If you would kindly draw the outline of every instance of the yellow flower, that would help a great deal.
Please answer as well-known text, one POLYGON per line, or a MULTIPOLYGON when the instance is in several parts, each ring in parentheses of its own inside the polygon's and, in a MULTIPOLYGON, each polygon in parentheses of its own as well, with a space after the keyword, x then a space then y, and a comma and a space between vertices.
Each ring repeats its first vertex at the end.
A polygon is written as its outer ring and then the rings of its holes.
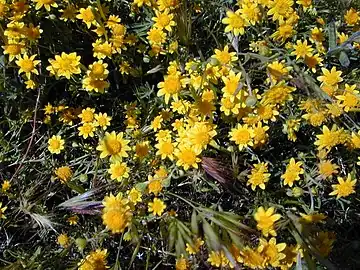
POLYGON ((162 13, 157 10, 155 10, 155 15, 157 16, 152 18, 152 19, 155 23, 154 26, 159 29, 165 29, 169 32, 171 32, 173 26, 176 26, 176 24, 173 20, 174 16, 173 14, 169 14, 170 10, 169 9, 165 9, 162 13))
POLYGON ((333 67, 332 68, 330 72, 328 69, 324 68, 321 69, 323 74, 323 76, 321 76, 317 77, 317 80, 327 85, 333 86, 344 80, 341 77, 342 72, 341 71, 337 71, 335 66, 333 67))
POLYGON ((78 115, 78 116, 81 120, 82 123, 89 123, 93 122, 94 118, 94 115, 95 109, 87 107, 87 108, 82 110, 81 114, 78 115))
POLYGON ((309 7, 310 9, 312 6, 312 0, 298 0, 296 3, 300 5, 302 5, 302 6, 305 12, 309 7))
POLYGON ((126 163, 117 161, 118 162, 110 164, 110 169, 108 169, 108 172, 112 175, 109 177, 113 180, 117 180, 119 182, 124 178, 128 178, 130 170, 126 163))
POLYGON ((141 196, 142 196, 141 192, 134 187, 128 192, 128 197, 129 201, 133 203, 135 206, 138 202, 142 202, 142 200, 141 196))
POLYGON ((165 203, 161 200, 157 198, 154 198, 153 202, 149 202, 148 205, 148 210, 150 213, 151 211, 153 215, 156 215, 161 216, 164 211, 166 207, 165 203))
POLYGON ((292 7, 294 3, 293 0, 275 0, 270 3, 269 9, 267 13, 267 15, 272 15, 272 19, 273 21, 277 21, 277 20, 281 23, 283 22, 285 18, 289 17, 292 12, 293 12, 293 8, 292 7))
POLYGON ((159 92, 158 90, 157 96, 164 96, 165 98, 165 103, 168 104, 171 97, 175 100, 173 101, 178 101, 178 95, 180 92, 184 83, 179 74, 171 74, 164 77, 164 81, 159 83, 158 84, 159 92))
POLYGON ((49 73, 58 77, 65 76, 68 80, 74 74, 80 74, 81 72, 80 65, 80 61, 81 57, 76 55, 75 51, 74 53, 67 54, 63 52, 61 55, 55 55, 55 60, 53 59, 49 59, 50 67, 49 65, 46 69, 51 72, 49 73))
POLYGON ((300 213, 301 218, 300 220, 301 222, 312 223, 317 223, 323 221, 325 218, 326 220, 326 215, 325 215, 321 213, 315 213, 317 212, 310 214, 306 214, 300 213))
POLYGON ((87 75, 95 79, 106 79, 109 73, 109 72, 107 69, 108 65, 107 63, 103 63, 103 60, 99 60, 99 61, 92 63, 94 64, 89 65, 89 70, 87 71, 87 75))
POLYGON ((270 207, 266 211, 263 206, 259 207, 254 215, 254 218, 257 222, 257 229, 262 231, 262 234, 267 237, 269 234, 276 237, 276 233, 274 229, 274 223, 281 218, 281 214, 274 214, 275 210, 274 207, 270 207))
POLYGON ((281 252, 286 248, 286 244, 284 243, 276 243, 276 238, 272 237, 268 242, 264 239, 261 238, 260 241, 258 249, 261 253, 266 258, 267 264, 269 264, 273 267, 279 267, 280 265, 280 260, 284 259, 287 256, 281 252))
POLYGON ((201 153, 200 152, 195 150, 193 147, 185 145, 180 145, 175 151, 175 155, 178 159, 176 164, 177 166, 181 166, 185 169, 183 170, 187 170, 191 167, 195 168, 196 169, 198 168, 198 164, 196 164, 202 160, 197 156, 201 153))
POLYGON ((245 20, 247 25, 254 25, 258 22, 260 21, 261 15, 260 9, 258 7, 257 3, 243 3, 240 10, 241 12, 241 17, 245 20))
POLYGON ((111 230, 113 234, 125 232, 124 231, 131 223, 132 218, 132 214, 129 204, 128 206, 129 201, 123 198, 120 192, 116 197, 111 194, 105 197, 103 201, 103 205, 104 205, 102 217, 104 226, 106 224, 107 229, 111 230))
POLYGON ((116 28, 119 23, 121 22, 121 18, 120 20, 119 16, 115 15, 110 15, 106 23, 106 27, 112 29, 116 28))
POLYGON ((107 41, 103 42, 101 39, 97 39, 93 44, 92 42, 93 50, 93 56, 99 59, 103 59, 107 57, 110 58, 113 52, 113 49, 111 44, 107 41))
POLYGON ((0 202, 0 219, 6 219, 6 215, 5 217, 4 212, 6 211, 7 207, 5 206, 6 207, 2 207, 2 202, 0 202))
POLYGON ((338 95, 337 94, 336 99, 339 100, 339 104, 343 109, 346 112, 348 112, 353 109, 357 108, 360 102, 359 92, 358 90, 354 90, 356 89, 356 85, 351 85, 345 84, 345 89, 343 94, 342 95, 338 95))
POLYGON ((309 121, 311 125, 315 127, 320 126, 326 121, 326 117, 324 112, 320 111, 314 111, 316 112, 309 113, 302 116, 302 118, 303 118, 309 121))
POLYGON ((281 252, 286 256, 280 262, 281 266, 280 264, 281 269, 288 270, 286 269, 291 269, 292 265, 297 261, 298 254, 300 254, 300 257, 302 257, 301 252, 301 250, 299 250, 299 246, 297 245, 287 245, 285 249, 281 252))
POLYGON ((176 259, 175 269, 178 270, 188 270, 189 264, 187 260, 182 256, 181 258, 176 259))
POLYGON ((6 180, 4 180, 1 187, 1 191, 4 193, 6 193, 11 187, 11 185, 10 181, 6 180))
POLYGON ((154 193, 155 196, 157 196, 162 190, 163 189, 162 180, 161 178, 153 178, 153 177, 149 175, 148 178, 149 182, 148 187, 148 192, 150 193, 154 193))
POLYGON ((159 116, 156 116, 153 120, 151 124, 152 129, 155 131, 156 131, 161 128, 161 124, 163 121, 163 119, 161 115, 157 115, 159 116))
POLYGON ((307 56, 312 55, 313 48, 312 48, 310 44, 309 46, 306 39, 304 42, 303 42, 299 40, 296 43, 296 45, 293 45, 294 51, 290 54, 295 55, 296 55, 296 60, 300 58, 304 58, 307 56))
POLYGON ((194 241, 194 246, 193 246, 188 243, 186 243, 186 251, 191 255, 193 255, 199 252, 201 247, 204 243, 204 242, 201 238, 197 237, 194 241))
POLYGON ((225 33, 230 32, 232 32, 235 36, 242 35, 245 33, 245 21, 241 16, 241 11, 239 8, 238 10, 234 12, 232 11, 227 11, 226 14, 227 17, 223 19, 222 18, 222 23, 227 25, 225 29, 225 33))
POLYGON ((59 136, 53 135, 48 141, 48 150, 53 154, 59 154, 64 148, 64 144, 65 142, 62 138, 61 140, 61 136, 59 136))
POLYGON ((127 157, 128 157, 127 151, 131 150, 132 149, 128 146, 129 140, 124 139, 123 136, 124 134, 121 132, 117 134, 114 130, 113 132, 110 133, 106 132, 104 138, 100 140, 99 144, 96 149, 99 151, 101 151, 100 158, 104 158, 108 156, 110 156, 110 161, 121 161, 122 158, 127 157))
POLYGON ((86 9, 84 8, 80 8, 79 13, 76 17, 78 19, 82 20, 87 26, 87 28, 90 28, 92 24, 95 25, 97 24, 95 16, 93 12, 93 8, 90 6, 89 5, 86 9))
POLYGON ((62 234, 59 235, 57 239, 58 244, 62 247, 65 248, 69 247, 70 240, 68 236, 67 235, 62 233, 62 234))
POLYGON ((319 54, 314 54, 316 55, 309 55, 305 56, 304 62, 313 73, 315 73, 317 72, 316 67, 318 66, 322 66, 322 62, 323 60, 324 59, 320 58, 319 54))
POLYGON ((323 34, 323 29, 321 28, 316 27, 311 30, 310 40, 314 42, 322 42, 326 39, 325 38, 323 34))
POLYGON ((268 167, 267 169, 268 163, 260 162, 262 163, 255 164, 251 171, 250 175, 248 175, 249 181, 248 179, 247 185, 251 185, 252 190, 255 190, 257 186, 264 190, 265 188, 265 182, 266 184, 269 180, 271 174, 269 173, 268 172, 268 167))
POLYGON ((11 62, 16 58, 22 57, 20 55, 25 52, 25 44, 16 42, 14 41, 9 41, 6 45, 2 46, 4 55, 8 54, 9 56, 9 62, 11 62))
POLYGON ((339 138, 340 132, 343 130, 337 130, 337 128, 335 124, 330 131, 327 126, 323 126, 322 131, 323 133, 319 135, 317 135, 316 134, 317 140, 314 144, 318 146, 318 150, 320 150, 324 148, 328 150, 330 150, 335 146, 340 143, 339 138))
POLYGON ((293 36, 296 32, 291 24, 287 23, 283 23, 281 24, 280 24, 276 32, 274 32, 271 36, 274 40, 282 42, 284 42, 289 38, 293 36))
POLYGON ((94 137, 94 135, 95 127, 93 123, 84 123, 83 125, 78 127, 79 132, 79 136, 81 136, 85 139, 87 139, 89 137, 94 137))
POLYGON ((144 141, 136 144, 135 149, 135 156, 141 159, 142 159, 148 155, 149 151, 149 141, 144 141))
POLYGON ((35 8, 37 10, 38 10, 43 7, 49 12, 51 8, 52 7, 57 8, 58 6, 56 2, 54 1, 56 0, 34 0, 32 1, 36 3, 35 8))
POLYGON ((168 158, 171 160, 175 159, 174 158, 174 151, 175 147, 171 140, 163 140, 161 141, 154 146, 159 150, 155 154, 161 156, 161 159, 165 159, 168 158))
POLYGON ((225 254, 224 251, 220 250, 222 251, 211 251, 207 260, 212 266, 217 267, 221 267, 221 268, 229 266, 232 268, 234 268, 230 266, 230 263, 225 254))
POLYGON ((55 174, 59 179, 62 183, 64 183, 68 182, 71 178, 73 174, 71 168, 67 166, 63 166, 56 169, 55 174))
POLYGON ((227 77, 223 76, 222 79, 225 85, 222 89, 222 91, 224 95, 224 97, 231 97, 229 98, 233 101, 235 98, 237 94, 237 93, 240 89, 240 84, 241 72, 240 72, 236 74, 232 71, 231 70, 229 74, 227 77))
POLYGON ((144 5, 150 6, 152 5, 152 1, 150 0, 133 0, 133 4, 139 7, 142 7, 144 5))
POLYGON ((87 255, 85 259, 78 263, 78 270, 92 270, 96 269, 100 270, 104 270, 108 268, 106 265, 107 263, 106 259, 107 255, 107 251, 106 249, 102 250, 100 249, 95 250, 97 251, 93 251, 88 255, 87 255))
POLYGON ((67 221, 69 224, 70 225, 76 225, 78 223, 79 219, 80 218, 76 215, 72 216, 70 216, 67 220, 67 221))
POLYGON ((294 158, 291 158, 289 164, 287 165, 285 173, 282 175, 281 176, 282 179, 284 179, 284 185, 288 185, 291 187, 292 187, 294 182, 300 180, 300 174, 302 174, 304 173, 304 169, 301 167, 303 163, 300 161, 296 162, 294 158))
MULTIPOLYGON (((262 122, 258 122, 257 124, 253 126, 254 136, 254 147, 259 147, 265 144, 268 138, 268 134, 266 133, 269 129, 269 127, 268 126, 264 126, 263 127, 262 122)), ((258 120, 257 116, 256 119, 258 120)))
POLYGON ((34 60, 36 56, 36 54, 29 57, 28 56, 26 53, 22 58, 20 55, 17 61, 15 61, 16 63, 20 68, 18 72, 20 73, 18 74, 24 73, 29 80, 32 72, 33 74, 39 75, 38 71, 36 68, 36 66, 42 61, 38 60, 34 60))
POLYGON ((262 103, 268 107, 268 105, 283 105, 288 101, 294 100, 293 99, 291 93, 297 89, 286 85, 284 81, 282 81, 277 84, 272 86, 267 90, 263 93, 262 103))
POLYGON ((337 199, 341 198, 342 197, 346 197, 353 193, 355 193, 355 185, 357 181, 356 179, 353 180, 350 174, 348 174, 347 178, 344 182, 344 178, 340 177, 336 178, 338 179, 338 184, 332 185, 333 190, 334 191, 329 194, 331 196, 337 195, 337 199))
POLYGON ((338 172, 338 170, 336 170, 340 167, 338 165, 334 164, 329 160, 322 160, 318 165, 319 175, 320 173, 321 178, 325 179, 330 178, 333 174, 337 174, 338 172))
POLYGON ((95 126, 98 126, 104 130, 106 130, 109 125, 110 127, 110 122, 112 119, 112 117, 108 116, 107 117, 107 113, 99 113, 94 115, 96 122, 95 121, 95 126))
POLYGON ((232 129, 229 134, 230 138, 230 140, 235 142, 238 146, 240 151, 242 151, 245 147, 252 146, 253 146, 253 143, 254 133, 253 129, 246 124, 243 125, 239 124, 238 123, 237 127, 232 129))
MULTIPOLYGON (((215 49, 215 55, 211 56, 218 60, 221 65, 228 65, 235 61, 237 61, 236 53, 234 52, 229 52, 229 47, 227 44, 222 51, 218 49, 215 49)), ((212 90, 211 92, 213 92, 212 90)))
POLYGON ((288 76, 289 72, 291 69, 291 67, 286 67, 285 65, 285 61, 280 61, 282 62, 276 61, 273 62, 267 65, 267 69, 269 72, 271 79, 271 81, 275 82, 275 83, 284 79, 288 76))
POLYGON ((207 148, 207 145, 211 143, 213 138, 213 137, 217 135, 217 133, 215 130, 216 126, 212 126, 210 123, 206 122, 196 122, 193 126, 188 132, 189 143, 193 146, 196 152, 199 152, 207 148))
POLYGON ((150 44, 153 45, 160 45, 166 42, 166 36, 167 36, 165 32, 160 29, 154 27, 150 29, 147 34, 148 34, 147 38, 150 44))
POLYGON ((346 13, 344 16, 345 22, 350 26, 352 26, 358 23, 360 19, 360 15, 359 14, 354 8, 350 8, 346 13))
POLYGON ((74 21, 76 17, 77 9, 74 5, 68 4, 65 9, 58 10, 63 13, 62 14, 60 18, 60 20, 62 20, 66 22, 69 20, 72 21, 74 21))
POLYGON ((327 232, 319 231, 321 232, 317 232, 313 239, 312 243, 316 250, 324 257, 328 256, 330 253, 333 247, 333 243, 335 242, 336 238, 335 233, 331 232, 327 232))
POLYGON ((106 89, 110 86, 109 82, 106 81, 102 79, 97 79, 90 76, 85 76, 83 80, 82 79, 83 88, 87 91, 89 92, 93 91, 101 93, 104 93, 106 89))

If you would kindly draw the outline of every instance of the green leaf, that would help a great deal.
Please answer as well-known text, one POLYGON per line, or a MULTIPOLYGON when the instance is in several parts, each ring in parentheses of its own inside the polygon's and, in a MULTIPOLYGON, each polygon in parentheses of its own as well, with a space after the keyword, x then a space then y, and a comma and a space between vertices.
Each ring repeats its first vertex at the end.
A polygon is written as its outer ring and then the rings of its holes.
POLYGON ((333 22, 329 23, 328 27, 328 31, 329 41, 328 39, 329 45, 329 49, 331 50, 335 48, 336 46, 336 28, 334 20, 333 22))
POLYGON ((148 183, 146 182, 141 182, 143 183, 139 183, 135 185, 135 188, 141 192, 144 192, 147 187, 148 183))
POLYGON ((193 234, 198 235, 199 231, 196 212, 194 209, 191 217, 191 229, 193 233, 193 234))
POLYGON ((347 56, 346 52, 342 51, 341 51, 339 56, 339 60, 342 66, 344 67, 348 67, 350 65, 350 61, 348 56, 347 56))
POLYGON ((168 240, 169 250, 170 252, 173 248, 175 244, 175 241, 177 233, 177 227, 175 223, 176 222, 172 222, 169 226, 169 235, 168 240))
POLYGON ((208 241, 209 241, 210 247, 213 250, 219 250, 220 246, 220 240, 218 236, 213 229, 209 223, 204 219, 203 222, 203 227, 204 233, 208 241))

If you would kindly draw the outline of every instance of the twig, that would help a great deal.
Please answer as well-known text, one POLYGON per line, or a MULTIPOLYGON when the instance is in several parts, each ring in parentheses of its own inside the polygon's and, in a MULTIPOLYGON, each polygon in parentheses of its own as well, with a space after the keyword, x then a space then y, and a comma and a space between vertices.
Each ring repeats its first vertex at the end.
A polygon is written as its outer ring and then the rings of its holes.
POLYGON ((39 86, 38 88, 38 92, 35 107, 34 112, 33 123, 33 127, 31 136, 25 153, 15 172, 12 176, 10 180, 11 183, 20 170, 29 152, 33 142, 35 134, 36 129, 36 125, 37 111, 40 97, 40 93, 41 91, 39 86))

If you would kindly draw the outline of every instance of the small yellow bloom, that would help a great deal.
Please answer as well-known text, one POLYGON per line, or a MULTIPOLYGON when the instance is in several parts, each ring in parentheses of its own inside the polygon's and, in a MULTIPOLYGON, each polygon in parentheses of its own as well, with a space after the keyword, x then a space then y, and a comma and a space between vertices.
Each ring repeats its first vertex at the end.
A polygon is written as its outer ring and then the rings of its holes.
POLYGON ((65 149, 64 148, 64 144, 65 142, 62 138, 61 140, 61 136, 59 136, 53 135, 48 141, 48 150, 53 154, 60 154, 61 150, 65 149))
POLYGON ((257 222, 257 226, 258 230, 261 230, 263 235, 267 237, 269 234, 273 236, 277 236, 274 227, 274 223, 281 218, 281 214, 274 214, 276 208, 272 207, 271 207, 266 210, 262 206, 257 209, 257 210, 254 215, 254 218, 257 222))
POLYGON ((150 213, 151 211, 153 215, 156 215, 161 216, 164 211, 166 207, 165 203, 161 200, 157 198, 154 198, 153 202, 149 202, 148 205, 148 210, 150 213))
POLYGON ((32 73, 38 75, 39 75, 38 71, 36 68, 36 66, 42 61, 38 60, 34 60, 36 56, 36 54, 29 57, 28 56, 26 53, 23 57, 19 56, 18 60, 15 61, 16 63, 20 68, 18 72, 20 73, 18 74, 25 73, 26 76, 29 81, 32 73))
POLYGON ((11 185, 10 181, 6 180, 4 180, 4 182, 2 184, 1 190, 4 194, 5 193, 11 188, 11 185))
POLYGON ((68 236, 65 234, 60 234, 57 239, 58 244, 62 247, 65 248, 69 247, 70 240, 68 236))
POLYGON ((110 176, 112 180, 116 180, 119 182, 124 178, 128 178, 130 170, 126 163, 122 162, 117 162, 110 165, 110 169, 108 169, 108 172, 112 175, 110 176))
POLYGON ((332 196, 336 195, 338 199, 342 197, 346 197, 353 193, 355 193, 355 185, 357 181, 355 178, 354 181, 349 173, 346 180, 345 181, 343 177, 338 177, 338 184, 332 185, 333 191, 328 195, 332 196))

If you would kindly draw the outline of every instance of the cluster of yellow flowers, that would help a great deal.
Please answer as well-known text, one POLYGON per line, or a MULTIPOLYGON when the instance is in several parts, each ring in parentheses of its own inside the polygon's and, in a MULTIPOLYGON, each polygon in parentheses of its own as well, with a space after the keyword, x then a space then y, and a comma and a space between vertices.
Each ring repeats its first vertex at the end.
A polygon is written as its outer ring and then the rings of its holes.
MULTIPOLYGON (((134 0, 129 7, 132 19, 138 22, 143 16, 147 16, 147 25, 142 33, 127 25, 127 21, 108 8, 113 3, 42 0, 0 1, 0 17, 5 23, 3 52, 9 67, 16 69, 26 89, 36 89, 42 95, 48 79, 72 91, 71 101, 62 96, 60 103, 48 97, 42 106, 44 115, 43 122, 51 134, 47 139, 47 149, 52 155, 52 172, 65 188, 72 188, 79 179, 75 152, 78 145, 84 149, 84 155, 92 158, 87 168, 94 167, 94 179, 99 178, 101 183, 110 183, 116 197, 111 193, 103 198, 101 216, 104 227, 113 234, 123 234, 126 241, 135 239, 139 228, 149 221, 161 221, 164 226, 178 215, 170 198, 179 178, 186 177, 195 185, 197 178, 206 177, 201 168, 203 157, 231 157, 234 169, 233 180, 257 200, 246 211, 253 214, 253 219, 248 221, 258 239, 241 247, 232 239, 216 250, 198 232, 182 241, 185 249, 177 248, 176 270, 189 270, 199 254, 208 256, 205 264, 220 268, 235 268, 237 263, 251 269, 290 268, 303 256, 304 246, 291 241, 278 243, 277 237, 291 221, 309 227, 322 222, 327 217, 312 206, 308 209, 302 197, 319 195, 318 190, 335 203, 356 195, 357 169, 355 162, 345 164, 337 158, 344 150, 351 158, 359 156, 360 142, 360 127, 355 123, 360 103, 359 86, 349 73, 336 62, 336 51, 360 54, 360 44, 350 36, 360 28, 360 13, 354 8, 349 8, 341 20, 342 32, 331 31, 311 0, 239 0, 220 22, 228 41, 216 41, 218 48, 207 48, 207 59, 199 48, 199 54, 180 55, 180 49, 188 49, 180 39, 185 27, 184 0, 134 0), (40 43, 45 33, 31 21, 31 15, 56 21, 56 15, 64 25, 76 24, 80 32, 87 33, 91 37, 90 56, 78 48, 49 49, 44 55, 40 43), (157 91, 150 101, 153 108, 147 109, 142 96, 137 102, 128 103, 120 109, 106 107, 116 94, 111 84, 117 84, 120 74, 124 80, 131 76, 137 79, 144 74, 143 69, 152 59, 157 65, 145 75, 156 73, 163 69, 165 74, 152 77, 161 80, 148 92, 157 91), (280 196, 290 196, 301 201, 303 208, 278 207, 278 202, 264 195, 274 189, 284 191, 280 196), (313 25, 304 30, 300 20, 313 17, 313 25), (294 149, 279 154, 284 144, 294 149), (146 65, 136 62, 134 58, 143 60, 146 65), (247 166, 242 173, 238 170, 240 166, 247 166), (295 219, 286 211, 295 212, 295 219), (329 39, 331 34, 335 34, 335 41, 329 39), (281 138, 281 142, 274 143, 275 138, 281 138), (246 34, 256 30, 256 35, 246 34)), ((335 240, 334 233, 322 231, 310 231, 308 240, 320 255, 328 256, 335 240)), ((80 261, 77 267, 82 270, 107 268, 107 249, 96 249, 80 261)), ((69 248, 73 239, 63 232, 56 240, 63 249, 69 248)), ((6 180, 2 183, 1 196, 8 194, 12 183, 6 180)), ((79 216, 69 216, 67 222, 75 227, 79 220, 79 216)), ((0 220, 6 218, 4 212, 10 210, 0 202, 0 220)), ((198 205, 183 198, 194 210, 199 211, 198 205)), ((212 218, 212 225, 221 226, 212 218)), ((201 8, 196 5, 196 12, 201 13, 201 8)), ((97 186, 93 182, 86 187, 97 186)), ((181 217, 189 217, 188 212, 181 217)))

